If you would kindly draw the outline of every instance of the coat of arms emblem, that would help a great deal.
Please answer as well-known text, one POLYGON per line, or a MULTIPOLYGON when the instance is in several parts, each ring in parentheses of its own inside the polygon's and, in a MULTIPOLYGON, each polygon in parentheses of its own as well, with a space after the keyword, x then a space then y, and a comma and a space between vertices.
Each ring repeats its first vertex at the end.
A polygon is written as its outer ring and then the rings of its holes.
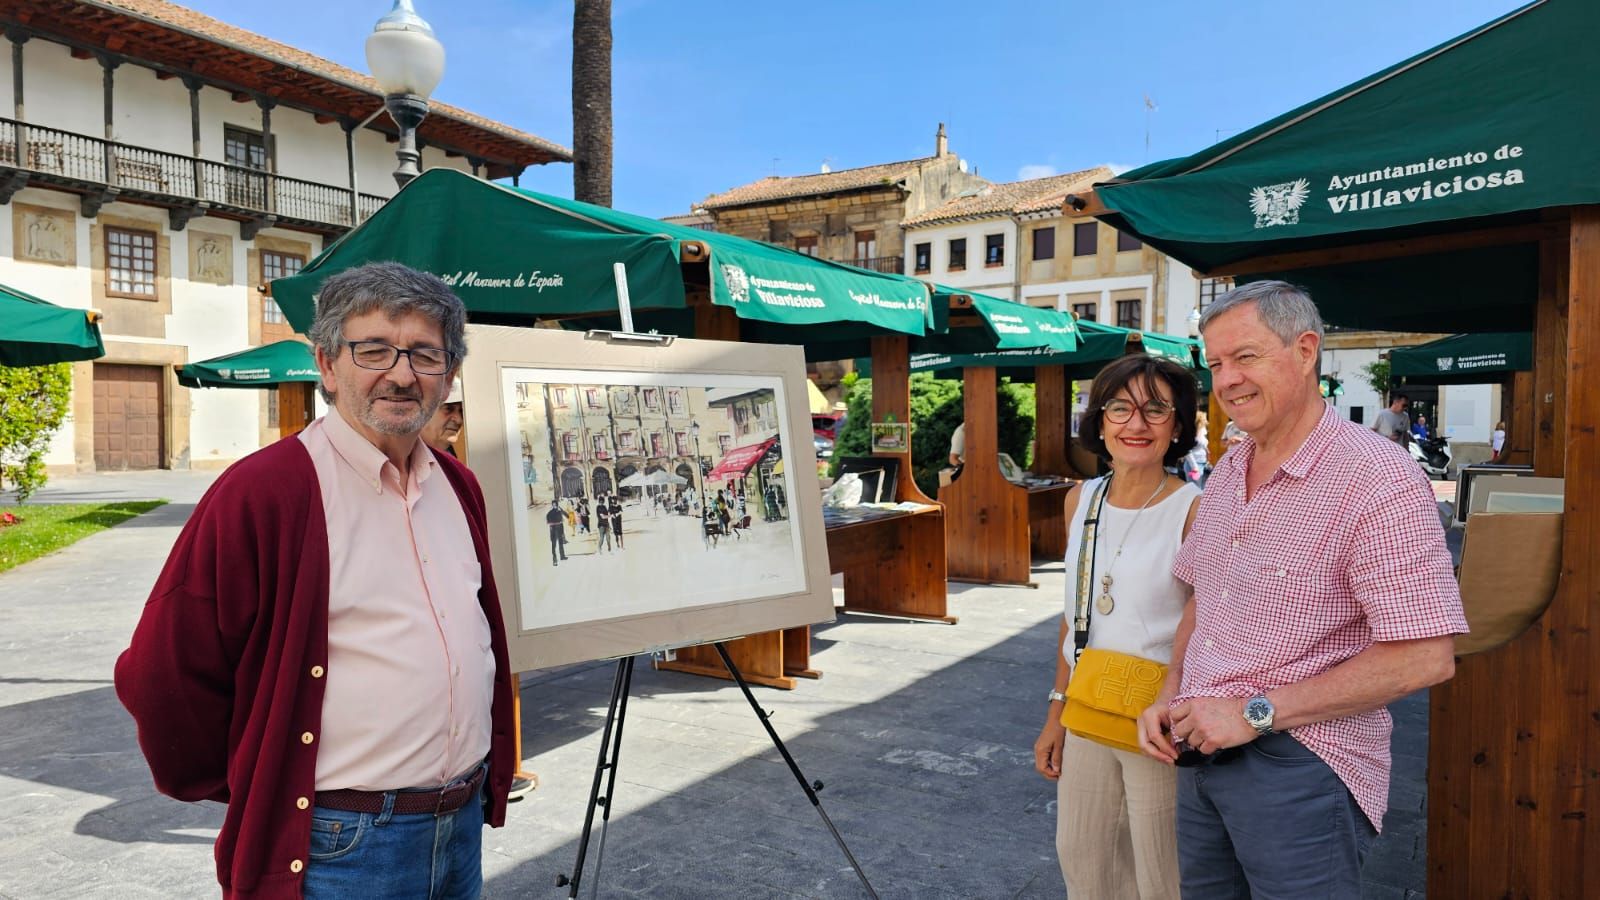
POLYGON ((723 264, 721 267, 724 280, 731 299, 738 303, 747 303, 749 299, 749 286, 747 273, 742 267, 731 264, 723 264))
POLYGON ((224 379, 231 379, 233 376, 233 370, 229 369, 218 369, 217 372, 220 377, 224 379))
POLYGON ((1454 357, 1440 357, 1435 360, 1439 371, 1449 371, 1454 363, 1454 357))
POLYGON ((1250 197, 1250 206, 1255 216, 1255 228, 1299 224, 1299 210, 1309 196, 1309 182, 1302 178, 1291 182, 1253 188, 1250 197))

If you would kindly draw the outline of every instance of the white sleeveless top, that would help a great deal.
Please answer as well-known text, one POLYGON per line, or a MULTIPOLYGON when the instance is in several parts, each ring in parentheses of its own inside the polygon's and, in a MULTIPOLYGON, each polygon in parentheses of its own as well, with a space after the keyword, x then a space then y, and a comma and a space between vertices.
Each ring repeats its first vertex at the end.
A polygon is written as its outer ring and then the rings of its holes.
MULTIPOLYGON (((1091 612, 1088 646, 1125 653, 1166 664, 1170 662, 1174 638, 1189 588, 1172 575, 1173 564, 1182 541, 1182 532, 1189 510, 1201 490, 1187 482, 1176 491, 1144 510, 1119 508, 1105 502, 1098 527, 1098 551, 1089 583, 1091 612), (1114 580, 1111 591, 1115 604, 1111 614, 1102 614, 1093 609, 1094 598, 1100 593, 1100 578, 1109 571, 1114 580), (1112 562, 1126 535, 1127 542, 1118 561, 1112 562), (1137 516, 1137 532, 1128 533, 1137 516)), ((1070 519, 1065 565, 1067 578, 1065 612, 1069 630, 1061 651, 1069 664, 1073 661, 1074 646, 1072 628, 1076 615, 1079 555, 1088 507, 1103 477, 1084 482, 1079 491, 1078 508, 1070 519)))

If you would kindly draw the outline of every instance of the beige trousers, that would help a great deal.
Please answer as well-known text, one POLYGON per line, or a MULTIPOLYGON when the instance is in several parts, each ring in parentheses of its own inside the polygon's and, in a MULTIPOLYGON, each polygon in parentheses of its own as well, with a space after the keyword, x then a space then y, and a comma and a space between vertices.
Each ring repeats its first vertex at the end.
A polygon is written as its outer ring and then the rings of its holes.
POLYGON ((1058 795, 1056 846, 1070 900, 1178 900, 1180 883, 1176 838, 1176 770, 1142 755, 1113 749, 1068 733, 1066 737, 1058 795))

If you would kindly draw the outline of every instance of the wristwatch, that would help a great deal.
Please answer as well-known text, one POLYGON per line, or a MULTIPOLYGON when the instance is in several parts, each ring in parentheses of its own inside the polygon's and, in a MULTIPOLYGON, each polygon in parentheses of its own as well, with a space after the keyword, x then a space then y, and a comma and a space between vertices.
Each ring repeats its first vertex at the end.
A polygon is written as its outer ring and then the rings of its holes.
POLYGON ((1245 704, 1243 714, 1244 720, 1262 736, 1273 733, 1273 728, 1275 713, 1275 707, 1265 695, 1258 694, 1248 699, 1245 704))
POLYGON ((1065 693, 1053 689, 1048 692, 1047 697, 1048 700, 1054 702, 1066 702, 1067 699, 1065 693))

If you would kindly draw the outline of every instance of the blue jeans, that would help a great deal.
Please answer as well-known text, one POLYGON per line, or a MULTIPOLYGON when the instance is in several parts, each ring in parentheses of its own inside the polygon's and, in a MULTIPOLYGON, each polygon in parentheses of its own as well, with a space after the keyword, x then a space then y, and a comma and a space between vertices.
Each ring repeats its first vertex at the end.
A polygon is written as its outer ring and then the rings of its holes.
POLYGON ((303 896, 309 900, 479 900, 482 892, 481 842, 484 819, 482 787, 478 796, 454 812, 436 817, 430 813, 398 815, 391 812, 396 792, 387 792, 383 811, 377 814, 347 812, 318 806, 313 809, 311 845, 303 883, 303 896))
POLYGON ((1181 893, 1185 900, 1310 900, 1314 898, 1361 898, 1360 869, 1376 832, 1345 785, 1326 763, 1288 734, 1266 735, 1249 744, 1224 752, 1202 766, 1178 769, 1177 827, 1181 893))

